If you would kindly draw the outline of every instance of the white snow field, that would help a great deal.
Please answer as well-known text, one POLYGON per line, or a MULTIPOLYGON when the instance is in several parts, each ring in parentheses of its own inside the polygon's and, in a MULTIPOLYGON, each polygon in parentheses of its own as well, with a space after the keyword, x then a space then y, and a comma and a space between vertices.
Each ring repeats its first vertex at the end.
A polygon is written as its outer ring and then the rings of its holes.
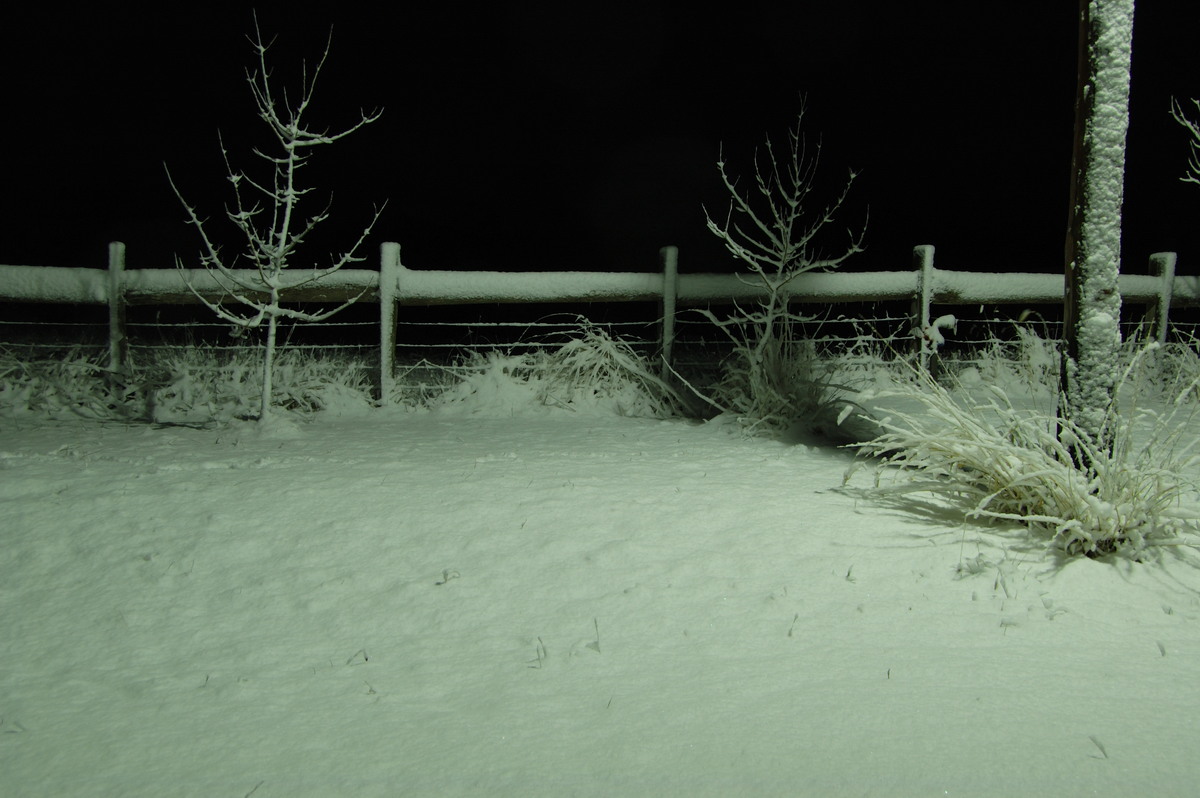
MULTIPOLYGON (((500 413, 384 412, 317 419, 270 437, 238 423, 213 430, 9 418, 0 422, 0 609, 0 796, 281 796, 1186 796, 1200 785, 1200 575, 1185 549, 1168 550, 1158 562, 1073 560, 1064 564, 1013 526, 964 523, 960 513, 930 505, 888 507, 840 490, 850 453, 743 437, 732 426, 514 408, 500 413)), ((852 485, 871 485, 872 466, 853 472, 852 485)))

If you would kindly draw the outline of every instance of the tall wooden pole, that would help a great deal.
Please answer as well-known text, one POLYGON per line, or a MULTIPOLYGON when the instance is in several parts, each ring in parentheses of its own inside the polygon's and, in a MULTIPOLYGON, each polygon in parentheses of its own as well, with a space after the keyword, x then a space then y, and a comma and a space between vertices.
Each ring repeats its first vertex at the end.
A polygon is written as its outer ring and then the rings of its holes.
POLYGON ((1065 257, 1064 331, 1065 339, 1061 377, 1067 416, 1097 445, 1108 446, 1106 423, 1113 397, 1121 338, 1119 326, 1121 302, 1118 282, 1126 132, 1128 128, 1129 82, 1134 0, 1080 0, 1078 74, 1070 208, 1065 257))
POLYGON ((109 345, 108 368, 110 376, 122 375, 127 377, 129 370, 129 347, 127 335, 124 289, 124 279, 126 247, 123 242, 113 241, 108 246, 107 294, 109 317, 109 345))

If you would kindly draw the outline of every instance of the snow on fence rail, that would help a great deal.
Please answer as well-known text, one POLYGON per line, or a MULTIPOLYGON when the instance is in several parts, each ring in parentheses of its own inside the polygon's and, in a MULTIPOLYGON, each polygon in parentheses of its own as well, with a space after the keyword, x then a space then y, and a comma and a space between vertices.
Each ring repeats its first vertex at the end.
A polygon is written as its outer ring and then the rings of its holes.
MULTIPOLYGON (((764 289, 741 274, 678 274, 678 249, 666 246, 661 252, 663 271, 650 273, 561 272, 517 272, 412 270, 401 265, 399 244, 383 243, 379 270, 343 269, 283 296, 287 303, 340 302, 361 294, 360 301, 380 304, 380 387, 386 396, 394 380, 398 307, 406 305, 462 305, 484 303, 659 302, 662 312, 660 346, 669 363, 675 338, 675 318, 680 307, 732 303, 762 297, 764 289)), ((794 279, 787 290, 797 302, 839 303, 912 299, 914 329, 929 329, 932 306, 939 304, 1057 304, 1063 302, 1064 274, 970 272, 935 269, 933 245, 920 245, 914 248, 912 271, 804 273, 794 279)), ((107 269, 0 265, 0 302, 107 304, 109 309, 109 363, 114 371, 124 370, 127 360, 126 305, 198 303, 195 291, 214 301, 228 294, 208 269, 125 269, 125 244, 112 242, 107 269)), ((1165 338, 1170 307, 1200 305, 1200 278, 1175 275, 1176 253, 1156 253, 1150 257, 1150 275, 1120 275, 1120 289, 1125 302, 1148 304, 1158 338, 1165 338)), ((930 345, 918 335, 922 347, 930 345)))

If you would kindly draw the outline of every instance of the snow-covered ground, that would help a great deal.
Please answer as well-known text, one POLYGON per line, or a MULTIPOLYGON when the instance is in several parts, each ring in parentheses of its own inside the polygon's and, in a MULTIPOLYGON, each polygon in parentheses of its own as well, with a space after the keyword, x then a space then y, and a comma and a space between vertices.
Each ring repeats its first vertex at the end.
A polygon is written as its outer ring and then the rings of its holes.
MULTIPOLYGON (((554 411, 472 414, 459 411, 324 417, 269 437, 238 423, 216 429, 0 420, 0 613, 0 795, 6 796, 612 796, 1194 795, 1200 780, 1200 573, 1180 555, 1147 564, 1077 559, 1064 565, 1014 527, 974 525, 938 507, 888 508, 841 489, 850 453, 743 437, 728 426, 554 411)), ((872 484, 869 466, 853 473, 852 485, 872 484)))

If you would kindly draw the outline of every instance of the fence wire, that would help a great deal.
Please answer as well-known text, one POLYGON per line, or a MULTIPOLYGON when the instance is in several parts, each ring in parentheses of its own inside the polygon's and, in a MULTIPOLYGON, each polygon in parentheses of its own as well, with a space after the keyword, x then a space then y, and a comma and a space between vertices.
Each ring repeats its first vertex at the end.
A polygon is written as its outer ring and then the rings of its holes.
MULTIPOLYGON (((445 306, 402 307, 397 324, 397 371, 401 374, 423 361, 451 369, 475 352, 528 353, 558 348, 585 324, 594 325, 654 360, 660 355, 662 322, 654 303, 595 303, 559 306, 549 313, 545 305, 471 306, 470 312, 445 306)), ((908 301, 830 305, 796 304, 792 334, 811 342, 820 355, 868 361, 913 354, 916 340, 908 301)), ((958 322, 939 354, 944 361, 968 365, 985 356, 993 359, 1014 348, 1023 329, 1055 344, 1064 337, 1060 307, 1045 305, 1029 311, 1015 306, 938 307, 937 312, 953 314, 958 322)), ((38 358, 80 347, 101 357, 107 349, 108 323, 106 309, 92 306, 56 306, 55 317, 45 316, 47 306, 0 304, 0 346, 38 358)), ((205 308, 132 306, 127 309, 130 352, 148 357, 183 346, 225 351, 243 350, 261 343, 261 330, 244 331, 215 320, 205 308)), ((282 349, 371 360, 378 358, 379 326, 376 306, 350 307, 335 321, 282 325, 278 341, 282 349)), ((680 369, 713 369, 732 352, 735 340, 699 312, 684 308, 676 314, 673 364, 680 369)), ((1183 316, 1171 322, 1171 341, 1196 346, 1200 322, 1183 316)), ((1128 339, 1144 333, 1142 307, 1127 305, 1120 328, 1128 339)), ((725 306, 711 308, 718 318, 729 318, 737 308, 725 306)))

